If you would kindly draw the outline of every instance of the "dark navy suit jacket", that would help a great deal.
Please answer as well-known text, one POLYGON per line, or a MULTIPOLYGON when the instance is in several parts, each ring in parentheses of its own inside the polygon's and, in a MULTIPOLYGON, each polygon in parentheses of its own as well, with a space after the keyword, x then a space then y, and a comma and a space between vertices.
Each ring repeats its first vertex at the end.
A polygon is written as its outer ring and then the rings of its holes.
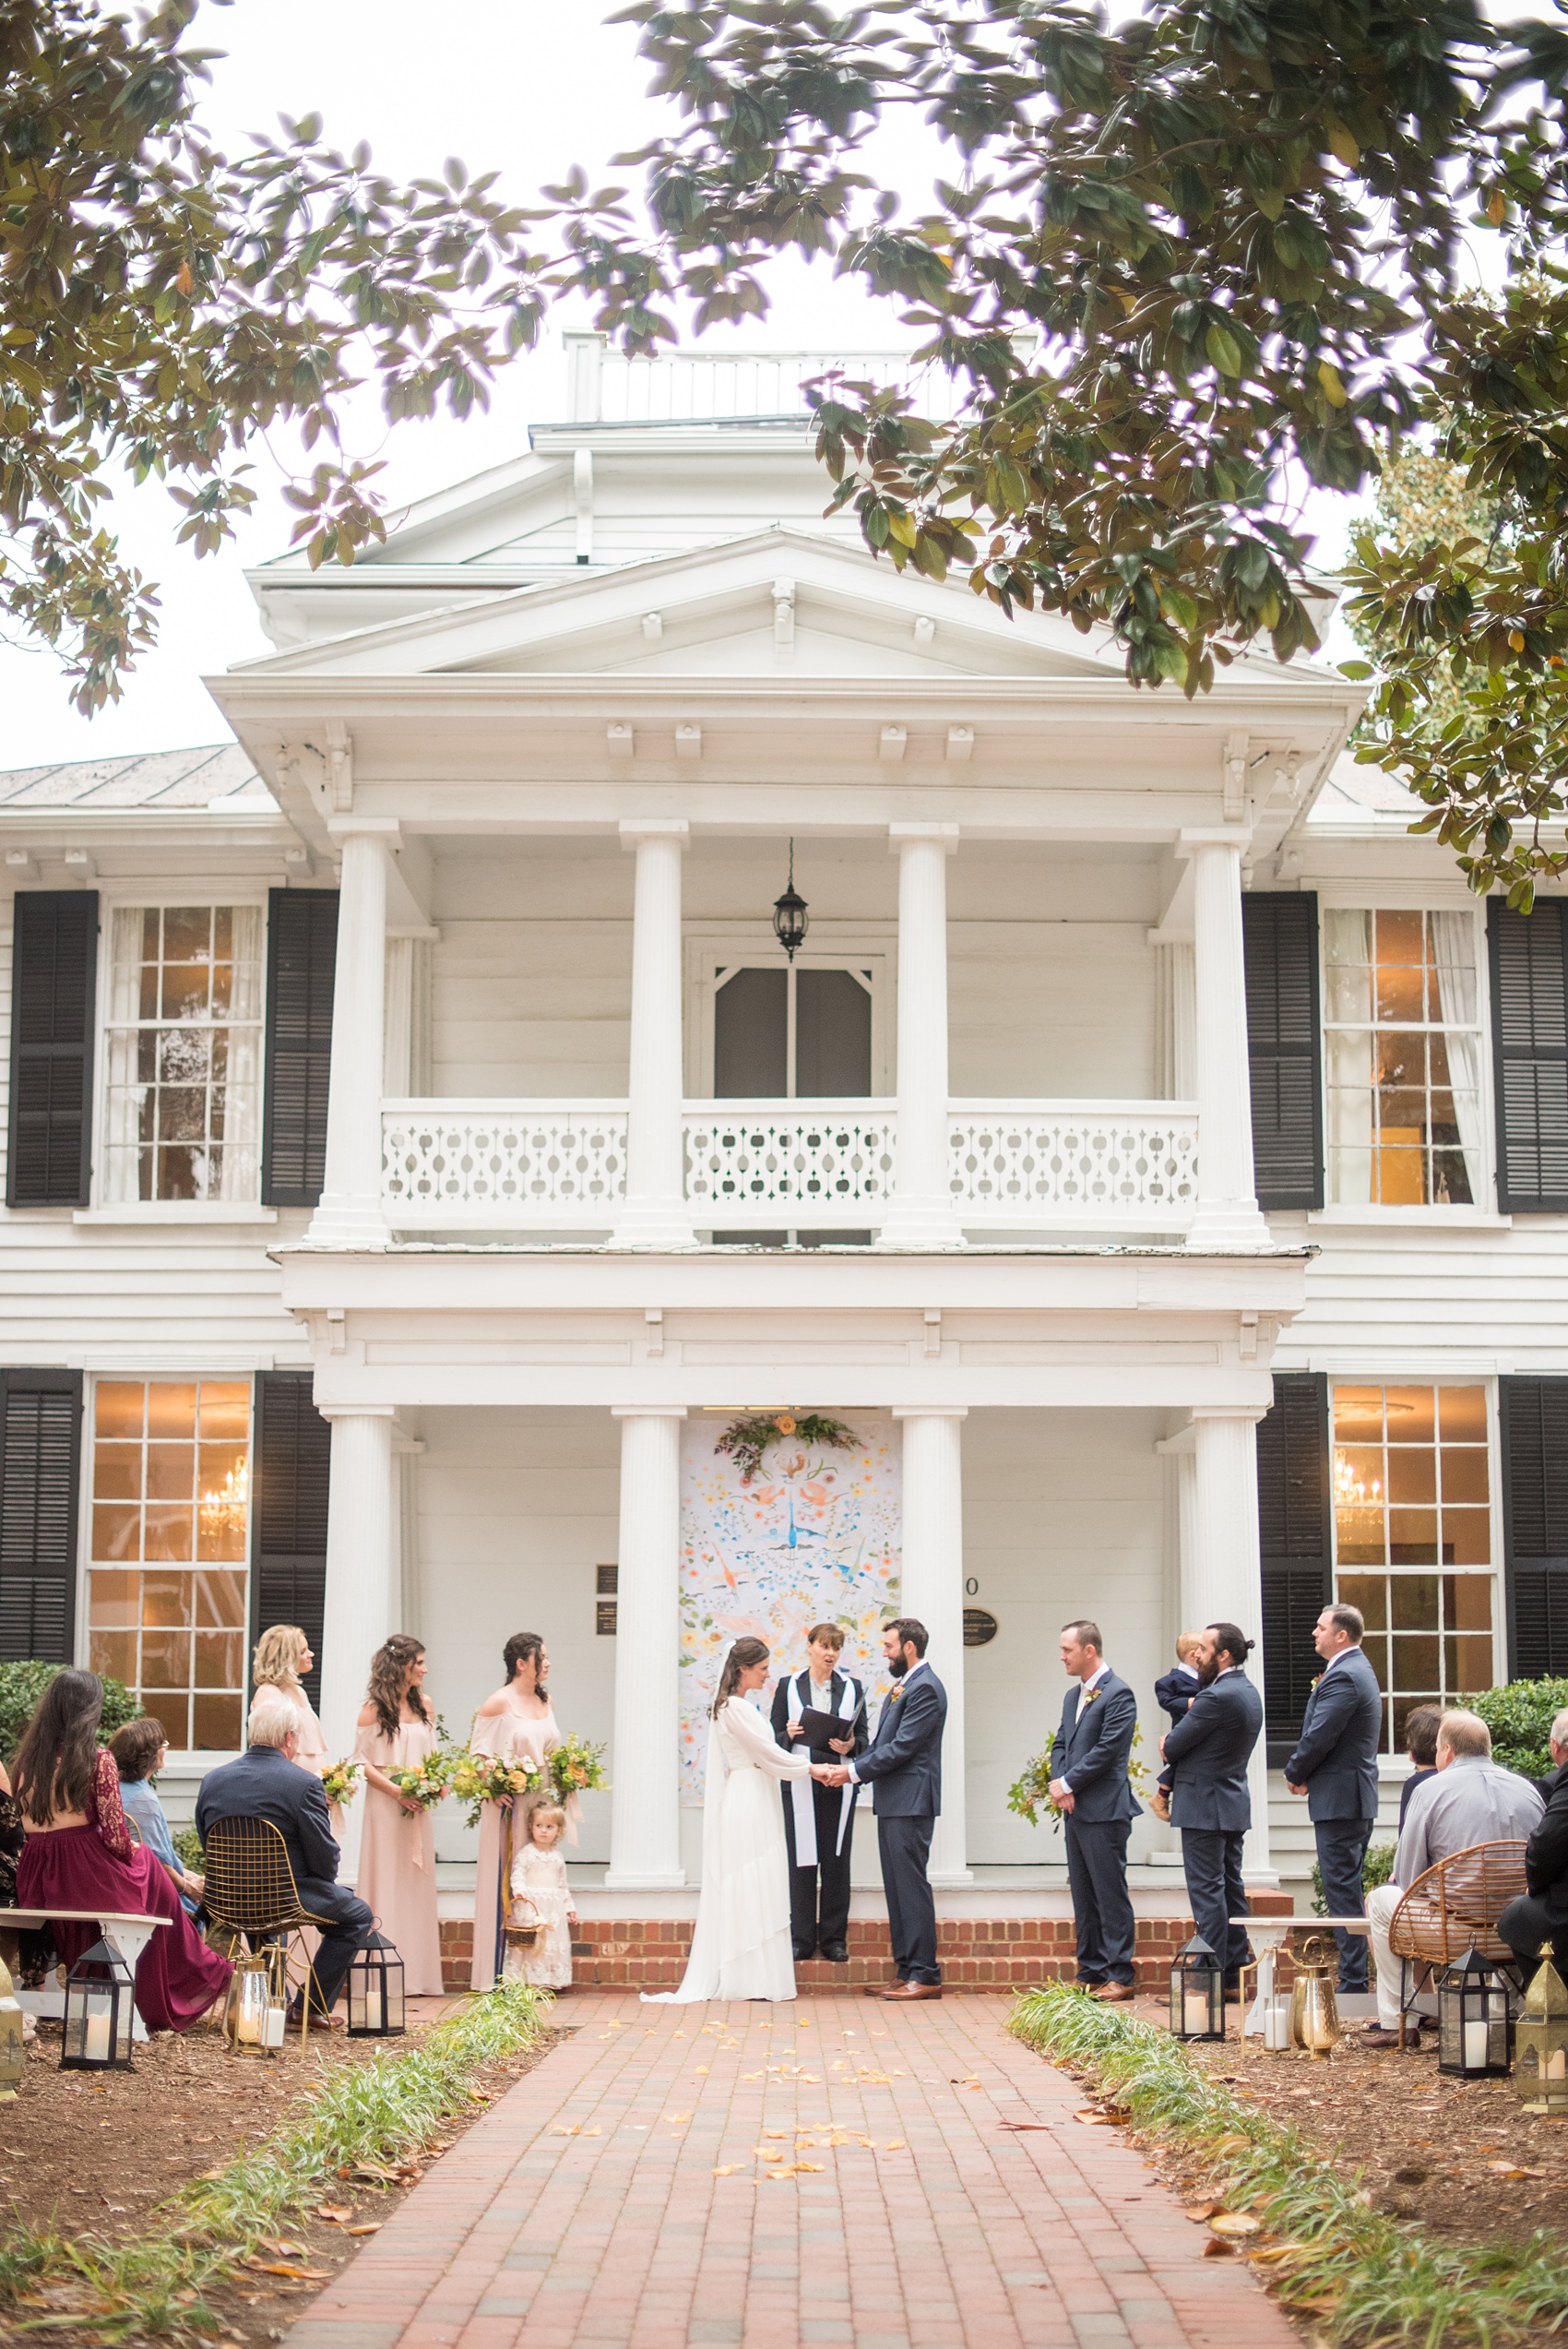
POLYGON ((1185 1716, 1165 1736, 1166 1769, 1175 1771, 1170 1822, 1179 1828, 1233 1833, 1243 1832, 1253 1824, 1246 1768, 1265 1722, 1261 1696, 1240 1667, 1222 1675, 1206 1687, 1199 1687, 1185 1716))
POLYGON ((873 1812, 880 1817, 937 1817, 941 1811, 941 1747, 947 1710, 946 1691, 929 1666, 923 1664, 896 1686, 883 1705, 870 1748, 852 1762, 857 1782, 873 1786, 873 1812))
POLYGON ((1137 1722, 1135 1695, 1130 1686, 1110 1670, 1092 1693, 1090 1702, 1080 1705, 1080 1684, 1070 1685, 1064 1699, 1061 1725, 1050 1757, 1051 1775, 1068 1777, 1075 1800, 1072 1818, 1080 1825, 1133 1819, 1141 1810, 1128 1782, 1128 1762, 1137 1722))
POLYGON ((1377 1808, 1377 1757, 1382 1742, 1383 1714, 1382 1696, 1372 1665, 1359 1646, 1345 1649, 1319 1679, 1307 1703, 1296 1748, 1284 1767, 1287 1782, 1307 1786, 1310 1820, 1375 1818, 1377 1808))
POLYGON ((1155 1684, 1156 1703, 1167 1712, 1173 1724, 1183 1718, 1196 1692, 1198 1684, 1195 1672, 1188 1667, 1178 1666, 1159 1677, 1155 1684))
POLYGON ((196 1824, 204 1841, 212 1820, 248 1817, 269 1820, 283 1836, 297 1885, 306 1880, 336 1883, 340 1854, 331 1831, 327 1800, 320 1780, 287 1759, 279 1748, 254 1745, 238 1759, 210 1771, 202 1782, 196 1806, 196 1824))

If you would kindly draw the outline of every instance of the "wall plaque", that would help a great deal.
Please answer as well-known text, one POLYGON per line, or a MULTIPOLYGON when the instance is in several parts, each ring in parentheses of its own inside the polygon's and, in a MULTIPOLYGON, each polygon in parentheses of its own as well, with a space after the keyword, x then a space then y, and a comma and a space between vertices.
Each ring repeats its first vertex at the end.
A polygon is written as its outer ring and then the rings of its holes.
POLYGON ((987 1644, 997 1636, 999 1626, 996 1617, 987 1610, 976 1607, 966 1607, 963 1612, 963 1635, 965 1647, 976 1647, 987 1644))

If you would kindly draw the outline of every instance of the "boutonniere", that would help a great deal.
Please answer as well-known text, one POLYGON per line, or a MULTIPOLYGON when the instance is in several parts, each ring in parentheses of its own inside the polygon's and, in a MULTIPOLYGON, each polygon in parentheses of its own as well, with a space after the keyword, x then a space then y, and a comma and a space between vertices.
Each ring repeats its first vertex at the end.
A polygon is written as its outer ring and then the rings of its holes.
POLYGON ((903 1685, 901 1682, 895 1685, 890 1692, 889 1701, 895 1705, 899 1700, 904 1692, 903 1685))
POLYGON ((1102 1692, 1101 1687, 1097 1685, 1094 1688, 1088 1691, 1084 1700, 1086 1708, 1099 1699, 1102 1692))
POLYGON ((1313 1679, 1310 1685, 1310 1694, 1315 1693, 1322 1682, 1324 1675, 1321 1674, 1313 1679))

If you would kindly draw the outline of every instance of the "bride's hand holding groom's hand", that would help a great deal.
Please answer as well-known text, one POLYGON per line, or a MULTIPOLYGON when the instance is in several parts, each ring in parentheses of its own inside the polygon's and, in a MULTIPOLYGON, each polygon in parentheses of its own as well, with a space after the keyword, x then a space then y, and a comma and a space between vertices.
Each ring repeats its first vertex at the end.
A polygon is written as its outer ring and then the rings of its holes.
POLYGON ((849 1770, 843 1765, 813 1764, 811 1775, 821 1783, 831 1787, 840 1787, 849 1783, 849 1770))

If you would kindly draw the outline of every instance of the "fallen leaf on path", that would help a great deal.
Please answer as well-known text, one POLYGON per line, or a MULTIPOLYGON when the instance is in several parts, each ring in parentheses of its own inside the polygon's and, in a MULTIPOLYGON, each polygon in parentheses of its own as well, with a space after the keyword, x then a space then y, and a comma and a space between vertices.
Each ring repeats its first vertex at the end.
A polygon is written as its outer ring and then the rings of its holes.
POLYGON ((1088 2126, 1109 2126, 1111 2122, 1111 2116, 1099 2110, 1087 2108, 1075 2111, 1072 2117, 1078 2123, 1088 2126))
POLYGON ((885 2143, 883 2150, 888 2152, 906 2150, 906 2140, 890 2140, 885 2143))
POLYGON ((824 2171, 825 2165, 809 2162, 797 2162, 793 2166, 798 2173, 820 2173, 824 2171))
POLYGON ((727 2176, 732 2175, 741 2165, 737 2164, 729 2164, 714 2167, 711 2174, 717 2176, 727 2176))
POLYGON ((1210 2200, 1183 2207, 1184 2216, 1195 2223, 1206 2223, 1221 2207, 1215 2201, 1210 2200))
POLYGON ((382 2222, 366 2222, 351 2225, 345 2230, 348 2235, 358 2236, 370 2235, 381 2230, 382 2222))
POLYGON ((1487 2164, 1488 2170, 1502 2178, 1513 2180, 1523 2179, 1541 2179, 1547 2175, 1543 2169, 1516 2165, 1506 2162, 1495 2161, 1487 2164))
POLYGON ((256 2272, 263 2272, 301 2281, 330 2280, 330 2271, 308 2270, 288 2262, 280 2261, 267 2262, 247 2260, 246 2266, 256 2272))
POLYGON ((1237 2256, 1234 2246, 1223 2238, 1211 2236, 1203 2248, 1202 2256, 1206 2258, 1225 2258, 1237 2256))
POLYGON ((476 2086, 470 2085, 467 2092, 469 2099, 477 2104, 486 2105, 493 2100, 489 2093, 476 2086))
POLYGON ((1004 2120, 1000 2124, 1004 2128, 1013 2131, 1038 2130, 1047 2130, 1054 2125, 1036 2120, 1004 2120))
POLYGON ((1209 2220, 1212 2232, 1222 2236, 1232 2237, 1247 2236, 1261 2232, 1261 2222, 1251 2214, 1219 2212, 1209 2220))
POLYGON ((317 2207, 316 2214, 321 2220, 333 2224, 342 2224, 350 2221, 354 2214, 350 2207, 322 2205, 317 2207))

